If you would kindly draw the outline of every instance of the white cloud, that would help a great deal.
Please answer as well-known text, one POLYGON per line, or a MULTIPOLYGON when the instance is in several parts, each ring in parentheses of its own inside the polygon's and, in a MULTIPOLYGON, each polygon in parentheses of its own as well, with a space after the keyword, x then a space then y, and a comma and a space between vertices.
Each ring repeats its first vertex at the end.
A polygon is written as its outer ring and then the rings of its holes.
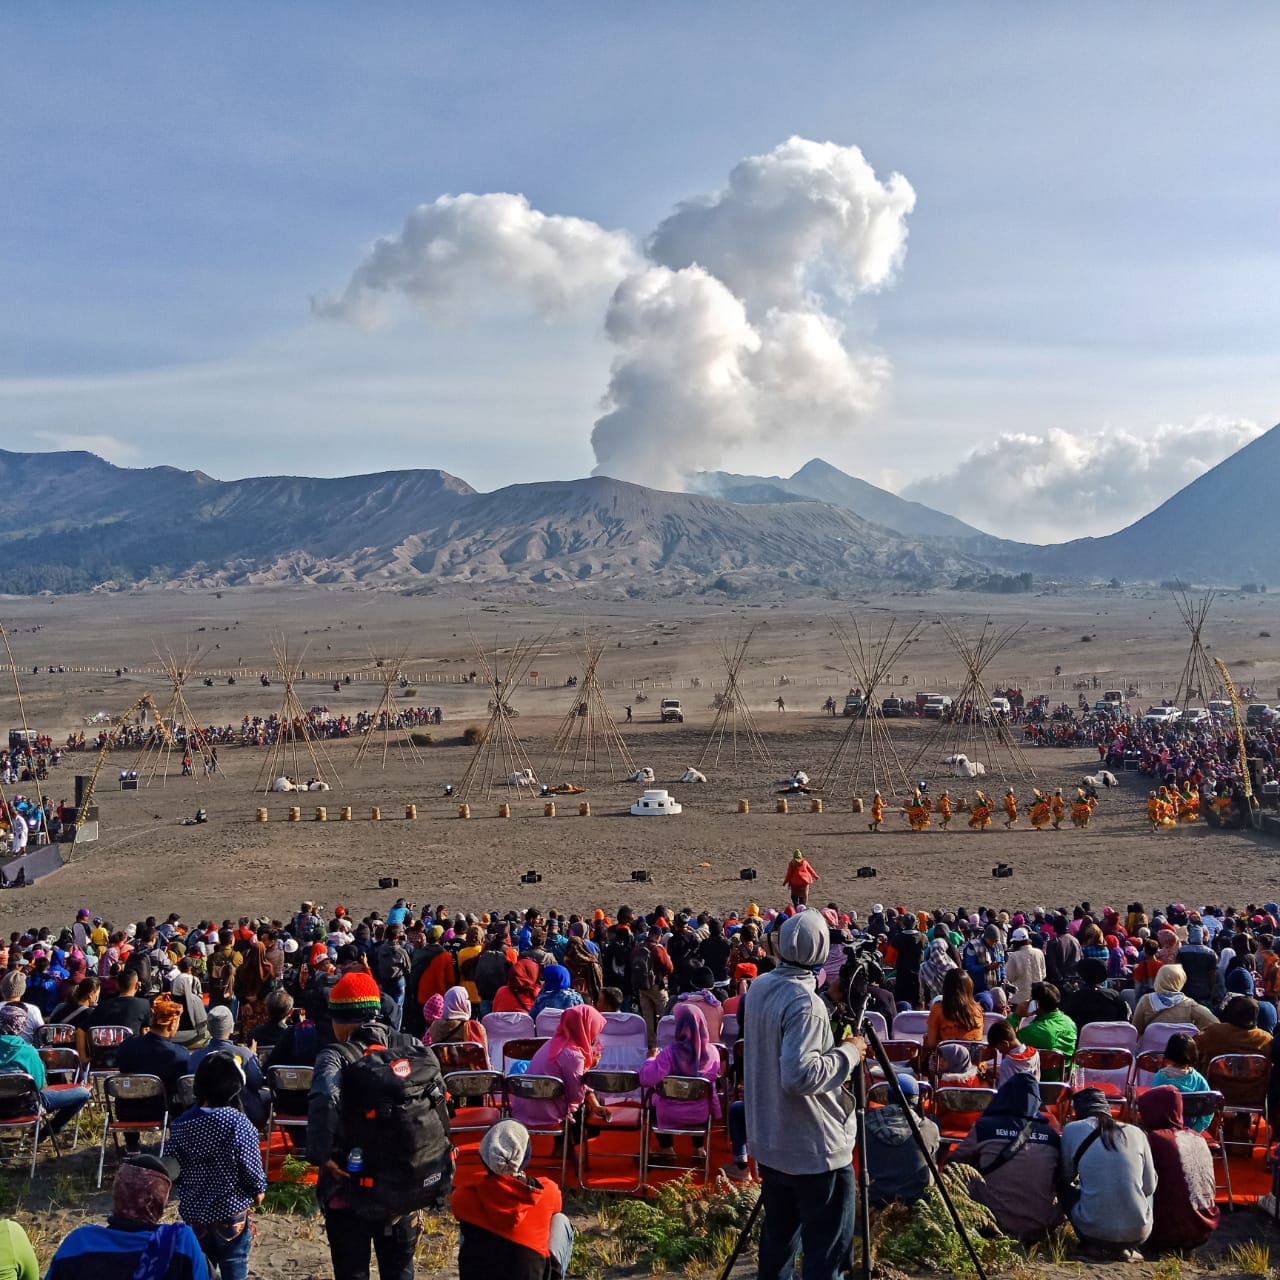
POLYGON ((1110 533, 1141 517, 1195 479, 1264 432, 1255 421, 1206 415, 1185 424, 1165 423, 1146 430, 1123 429, 1074 432, 1053 428, 1041 434, 1007 433, 967 454, 950 472, 913 481, 902 490, 902 495, 951 513, 992 533, 1025 541, 1050 542, 1110 533))
POLYGON ((915 206, 915 192, 905 178, 895 173, 882 184, 858 147, 792 137, 767 154, 748 157, 733 167, 726 187, 713 196, 685 201, 660 224, 646 246, 654 261, 676 269, 697 263, 724 283, 754 311, 776 306, 795 308, 813 305, 810 295, 813 285, 846 297, 882 287, 890 281, 906 252, 906 217, 915 206))
POLYGON ((597 473, 677 489, 694 470, 715 469, 730 451, 801 432, 812 450, 862 422, 890 373, 885 357, 852 349, 841 321, 828 310, 830 299, 848 300, 889 285, 904 255, 914 191, 900 174, 881 183, 859 149, 792 137, 767 154, 748 157, 734 167, 722 191, 682 203, 660 224, 640 256, 631 237, 580 219, 544 215, 517 194, 445 196, 412 212, 398 235, 379 240, 354 272, 342 296, 313 299, 316 313, 363 324, 385 318, 389 298, 403 296, 434 316, 497 301, 532 306, 545 315, 606 302, 602 328, 617 350, 592 437, 597 473))
POLYGON ((341 296, 317 295, 311 303, 318 315, 370 325, 385 319, 389 297, 400 295, 429 311, 471 309, 491 301, 515 301, 550 316, 588 302, 598 302, 640 262, 632 238, 625 232, 608 231, 590 220, 546 214, 532 208, 524 196, 507 193, 474 194, 445 195, 412 211, 397 235, 378 239, 356 269, 341 296))

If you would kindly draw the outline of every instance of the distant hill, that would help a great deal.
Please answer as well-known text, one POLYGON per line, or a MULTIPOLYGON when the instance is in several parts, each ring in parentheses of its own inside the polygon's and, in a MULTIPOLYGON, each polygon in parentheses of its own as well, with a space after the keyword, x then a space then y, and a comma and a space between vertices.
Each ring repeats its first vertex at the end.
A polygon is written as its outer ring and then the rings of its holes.
POLYGON ((414 470, 332 479, 266 477, 227 482, 167 467, 125 470, 87 453, 21 454, 0 451, 0 485, 10 500, 0 518, 0 591, 77 591, 108 583, 182 581, 221 584, 299 581, 388 583, 407 587, 458 584, 592 584, 632 594, 714 589, 732 593, 795 583, 821 588, 893 582, 921 586, 945 583, 985 566, 952 547, 891 532, 832 505, 806 500, 748 506, 697 495, 664 493, 602 477, 509 487, 484 495, 442 470, 414 470))
POLYGON ((1038 573, 1158 581, 1180 578, 1192 583, 1238 585, 1249 581, 1280 584, 1280 501, 1271 489, 1280 475, 1280 426, 1276 426, 1182 489, 1150 513, 1114 534, 999 555, 997 559, 1038 573))
POLYGON ((957 539, 986 538, 981 531, 955 518, 917 502, 910 501, 844 472, 820 459, 812 459, 790 477, 764 477, 737 475, 726 472, 704 472, 695 477, 691 483, 697 491, 743 503, 768 503, 802 497, 829 503, 852 511, 864 519, 907 536, 957 539))

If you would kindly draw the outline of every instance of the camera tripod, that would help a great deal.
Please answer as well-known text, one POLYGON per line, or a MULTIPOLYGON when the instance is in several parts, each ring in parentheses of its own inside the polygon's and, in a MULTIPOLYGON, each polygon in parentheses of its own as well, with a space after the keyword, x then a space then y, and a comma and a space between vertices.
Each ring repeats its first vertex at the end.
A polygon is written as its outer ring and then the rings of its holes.
MULTIPOLYGON (((924 1140, 914 1109, 902 1091, 894 1064, 890 1061, 878 1034, 864 1018, 872 976, 869 970, 876 963, 865 954, 850 952, 839 983, 846 993, 844 1008, 838 1012, 834 1027, 838 1040, 848 1031, 854 1031, 867 1041, 896 1101, 905 1115, 915 1144, 930 1172, 932 1179, 973 1264, 978 1280, 988 1280, 981 1261, 950 1197, 935 1159, 924 1140)), ((872 1280, 870 1226, 870 1178, 864 1153, 857 1163, 858 1216, 861 1244, 861 1280, 872 1280)), ((851 1084, 857 1121, 857 1144, 864 1141, 867 1106, 866 1073, 860 1063, 853 1073, 851 1084)), ((720 1275, 720 1280, 727 1280, 764 1204, 762 1194, 752 1208, 720 1275)))

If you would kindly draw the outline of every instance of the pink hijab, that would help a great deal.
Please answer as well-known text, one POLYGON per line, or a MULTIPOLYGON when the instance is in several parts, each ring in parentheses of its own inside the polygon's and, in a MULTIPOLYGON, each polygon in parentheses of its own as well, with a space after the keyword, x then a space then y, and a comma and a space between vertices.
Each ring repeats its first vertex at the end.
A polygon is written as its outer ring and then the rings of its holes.
POLYGON ((688 1076, 704 1076, 715 1068, 718 1072, 719 1054, 712 1048, 706 1024, 702 1014, 696 1007, 688 1004, 678 1004, 675 1010, 675 1038, 673 1044, 673 1061, 677 1074, 688 1076))
POLYGON ((423 1004, 423 1014, 425 1022, 428 1027, 434 1022, 444 1016, 444 998, 440 993, 435 993, 423 1004))
POLYGON ((561 1016, 548 1047, 548 1058, 554 1062, 564 1050, 571 1049, 581 1054, 589 1067, 596 1054, 595 1045, 606 1024, 605 1016, 589 1004, 568 1008, 561 1016))

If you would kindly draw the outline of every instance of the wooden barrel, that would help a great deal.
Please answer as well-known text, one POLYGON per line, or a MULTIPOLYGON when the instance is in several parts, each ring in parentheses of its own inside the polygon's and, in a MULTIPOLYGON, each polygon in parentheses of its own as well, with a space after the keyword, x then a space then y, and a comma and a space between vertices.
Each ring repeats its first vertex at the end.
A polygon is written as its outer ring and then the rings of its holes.
POLYGON ((288 811, 288 822, 299 822, 301 819, 301 812, 300 807, 290 807, 288 811))
POLYGON ((860 814, 864 812, 864 802, 862 797, 854 797, 852 801, 852 812, 856 814, 860 814))
POLYGON ((506 819, 511 817, 511 812, 509 803, 503 802, 498 807, 498 817, 506 819))
POLYGON ((417 816, 417 809, 416 804, 407 804, 405 811, 405 816, 407 820, 416 820, 417 816))
POLYGON ((324 806, 317 806, 315 813, 315 821, 320 822, 327 822, 327 808, 324 806))
POLYGON ((352 820, 352 810, 351 806, 343 806, 340 810, 340 821, 349 822, 352 820))
POLYGON ((779 797, 776 802, 775 812, 779 814, 787 814, 789 811, 788 801, 786 797, 779 797))
POLYGON ((579 803, 579 816, 591 816, 591 811, 590 802, 584 801, 579 803))
POLYGON ((470 806, 466 802, 459 805, 458 815, 459 819, 469 819, 471 816, 470 806))
POLYGON ((737 812, 741 814, 748 814, 750 811, 749 799, 741 798, 737 802, 737 812))
POLYGON ((377 821, 381 820, 381 816, 380 807, 374 805, 371 809, 370 817, 372 821, 377 821))
POLYGON ((810 808, 810 812, 821 814, 823 811, 823 802, 822 798, 816 797, 811 797, 810 808))
POLYGON ((263 807, 259 807, 256 812, 256 821, 259 823, 267 823, 269 820, 269 813, 267 809, 263 807))
POLYGON ((544 807, 544 816, 554 818, 556 815, 556 806, 554 801, 547 801, 544 807))

